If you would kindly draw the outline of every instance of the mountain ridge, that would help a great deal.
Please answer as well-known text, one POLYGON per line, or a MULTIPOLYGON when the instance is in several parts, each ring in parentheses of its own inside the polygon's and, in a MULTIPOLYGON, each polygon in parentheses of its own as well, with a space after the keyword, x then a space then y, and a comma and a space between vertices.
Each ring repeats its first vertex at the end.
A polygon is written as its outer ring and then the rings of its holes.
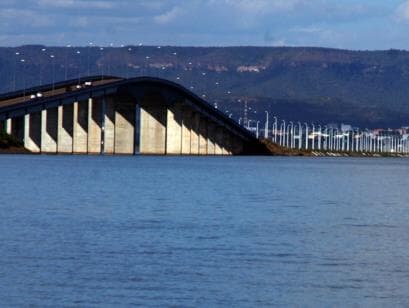
POLYGON ((16 80, 16 88, 21 88, 42 83, 74 78, 80 76, 105 74, 126 77, 140 76, 144 75, 164 78, 177 82, 213 103, 226 110, 237 120, 243 116, 244 104, 239 102, 247 101, 258 112, 250 115, 256 120, 263 120, 265 110, 282 118, 295 121, 313 121, 324 124, 328 122, 348 122, 354 125, 373 127, 381 126, 396 127, 409 124, 409 105, 407 101, 409 94, 409 51, 392 49, 384 51, 360 51, 315 47, 196 47, 142 46, 106 47, 102 50, 98 47, 50 47, 39 45, 28 45, 19 47, 0 47, 0 92, 11 91, 14 87, 14 75, 16 80), (25 62, 19 62, 24 58, 25 62))

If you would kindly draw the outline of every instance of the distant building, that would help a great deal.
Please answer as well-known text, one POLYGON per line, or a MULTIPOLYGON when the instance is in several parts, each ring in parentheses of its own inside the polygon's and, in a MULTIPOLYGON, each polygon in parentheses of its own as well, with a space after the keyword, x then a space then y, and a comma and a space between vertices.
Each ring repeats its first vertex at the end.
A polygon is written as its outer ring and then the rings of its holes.
POLYGON ((327 126, 329 129, 338 129, 339 127, 340 126, 336 123, 328 123, 327 126))
POLYGON ((352 126, 348 124, 343 124, 342 122, 341 127, 341 131, 344 132, 348 132, 353 130, 352 126))

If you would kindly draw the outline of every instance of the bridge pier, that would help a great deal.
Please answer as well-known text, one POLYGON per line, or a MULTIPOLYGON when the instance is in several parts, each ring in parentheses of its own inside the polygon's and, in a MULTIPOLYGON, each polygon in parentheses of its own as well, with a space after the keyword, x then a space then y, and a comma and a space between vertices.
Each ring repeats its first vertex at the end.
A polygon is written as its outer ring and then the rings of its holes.
POLYGON ((73 105, 59 105, 58 108, 58 128, 57 149, 58 153, 63 153, 68 154, 73 153, 73 105))
POLYGON ((147 95, 141 103, 140 121, 141 125, 140 130, 140 154, 151 154, 162 155, 166 154, 166 131, 167 109, 163 98, 159 95, 147 95))
POLYGON ((190 154, 193 155, 199 155, 200 151, 200 142, 199 138, 200 124, 200 114, 195 112, 193 112, 192 116, 192 120, 191 139, 191 150, 190 154))
POLYGON ((74 102, 73 107, 73 154, 86 154, 88 151, 88 101, 83 101, 79 102, 74 102))
POLYGON ((221 155, 225 154, 223 152, 222 142, 223 144, 223 128, 219 126, 217 126, 215 130, 215 155, 221 155))
POLYGON ((100 154, 102 150, 101 146, 102 130, 102 111, 101 104, 102 104, 100 99, 94 99, 90 98, 88 101, 88 122, 87 120, 88 126, 88 140, 87 149, 89 154, 100 154))
POLYGON ((168 107, 167 112, 166 135, 166 154, 175 155, 182 155, 182 130, 183 116, 182 103, 176 102, 168 107))
POLYGON ((103 99, 103 105, 104 115, 103 120, 104 152, 106 154, 114 154, 115 148, 115 103, 112 97, 108 97, 105 99, 103 99))
POLYGON ((181 151, 183 155, 190 155, 191 153, 191 143, 192 123, 192 118, 193 112, 190 107, 186 106, 185 105, 183 109, 182 130, 182 149, 181 151))
POLYGON ((202 117, 200 117, 199 128, 199 155, 207 155, 208 139, 208 124, 206 119, 202 117))
POLYGON ((12 120, 13 119, 9 118, 7 120, 6 118, 5 126, 5 130, 7 134, 11 135, 12 133, 12 120))
POLYGON ((58 121, 58 108, 52 108, 48 109, 41 110, 41 153, 57 153, 57 147, 58 131, 57 127, 58 121))
POLYGON ((39 153, 41 150, 41 112, 34 112, 29 114, 25 114, 24 119, 24 147, 34 153, 39 153))
POLYGON ((132 99, 124 97, 120 97, 115 106, 115 142, 114 150, 115 154, 120 154, 131 155, 135 153, 135 142, 136 104, 132 99))
POLYGON ((216 154, 215 150, 216 150, 215 140, 216 128, 215 124, 209 122, 208 124, 207 131, 207 155, 214 155, 216 154))

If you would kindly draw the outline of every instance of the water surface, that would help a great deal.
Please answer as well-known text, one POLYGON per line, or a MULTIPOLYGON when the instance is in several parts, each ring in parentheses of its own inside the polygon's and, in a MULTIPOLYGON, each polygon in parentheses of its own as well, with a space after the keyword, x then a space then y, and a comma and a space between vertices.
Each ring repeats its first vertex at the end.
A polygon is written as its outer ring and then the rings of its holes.
POLYGON ((301 158, 241 157, 234 158, 198 157, 8 156, 3 154, 0 158, 0 305, 5 306, 112 306, 221 306, 225 307, 286 306, 354 306, 409 306, 409 220, 408 159, 301 158))

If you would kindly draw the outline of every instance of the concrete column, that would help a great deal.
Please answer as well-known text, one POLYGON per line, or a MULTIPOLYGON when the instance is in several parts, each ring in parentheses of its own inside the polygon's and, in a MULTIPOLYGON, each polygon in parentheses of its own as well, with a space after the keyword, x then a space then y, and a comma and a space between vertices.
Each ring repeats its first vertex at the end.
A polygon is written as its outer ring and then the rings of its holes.
POLYGON ((25 148, 32 152, 36 153, 40 152, 41 142, 41 112, 36 112, 34 113, 24 115, 24 144, 25 148))
POLYGON ((135 102, 128 98, 123 98, 119 97, 116 105, 115 116, 115 154, 120 154, 133 155, 135 152, 135 124, 136 106, 136 102, 135 102))
POLYGON ((113 98, 114 97, 105 97, 104 116, 104 153, 107 154, 114 154, 115 140, 115 102, 113 98))
POLYGON ((236 137, 233 137, 232 140, 232 153, 233 155, 237 155, 242 154, 243 150, 243 142, 240 138, 236 137))
POLYGON ((208 143, 207 145, 208 137, 208 131, 207 120, 204 118, 200 118, 199 129, 199 154, 202 155, 207 155, 207 149, 208 143))
POLYGON ((58 153, 72 153, 73 151, 73 105, 69 103, 68 105, 58 106, 58 134, 57 149, 58 153))
POLYGON ((200 153, 199 148, 199 144, 200 124, 200 114, 196 113, 193 113, 192 118, 191 140, 191 154, 193 155, 197 155, 200 153))
POLYGON ((25 121, 24 116, 21 116, 14 118, 7 123, 9 124, 10 122, 11 130, 11 135, 12 135, 19 140, 19 141, 24 142, 24 123, 25 121))
POLYGON ((73 107, 73 153, 80 154, 86 154, 88 151, 88 101, 83 101, 79 102, 74 102, 73 107))
POLYGON ((210 155, 215 155, 215 145, 216 141, 215 139, 216 127, 214 123, 212 123, 208 122, 207 139, 207 154, 210 155))
POLYGON ((231 149, 231 136, 230 132, 225 129, 223 131, 223 144, 222 142, 223 155, 230 155, 232 154, 231 149))
POLYGON ((215 146, 215 155, 223 155, 223 149, 222 145, 223 143, 223 128, 221 127, 216 127, 215 134, 215 141, 216 139, 215 146))
POLYGON ((170 106, 167 111, 167 119, 166 134, 167 132, 166 141, 166 154, 177 155, 182 154, 182 126, 183 118, 182 103, 175 103, 174 105, 170 106))
POLYGON ((88 154, 101 154, 101 134, 102 120, 101 101, 99 100, 90 98, 88 101, 88 154))
POLYGON ((45 109, 41 111, 41 153, 57 153, 57 146, 58 132, 57 128, 58 124, 58 108, 52 108, 50 109, 45 109))
POLYGON ((166 105, 164 100, 161 96, 155 95, 146 95, 141 103, 140 116, 140 154, 151 154, 162 155, 166 153, 166 133, 167 111, 166 105))
POLYGON ((182 154, 185 155, 190 155, 191 153, 191 138, 192 120, 192 116, 193 114, 191 109, 187 107, 186 106, 183 110, 182 137, 182 154))
POLYGON ((8 119, 6 119, 5 128, 6 133, 9 135, 13 134, 12 133, 12 119, 10 118, 8 119))

